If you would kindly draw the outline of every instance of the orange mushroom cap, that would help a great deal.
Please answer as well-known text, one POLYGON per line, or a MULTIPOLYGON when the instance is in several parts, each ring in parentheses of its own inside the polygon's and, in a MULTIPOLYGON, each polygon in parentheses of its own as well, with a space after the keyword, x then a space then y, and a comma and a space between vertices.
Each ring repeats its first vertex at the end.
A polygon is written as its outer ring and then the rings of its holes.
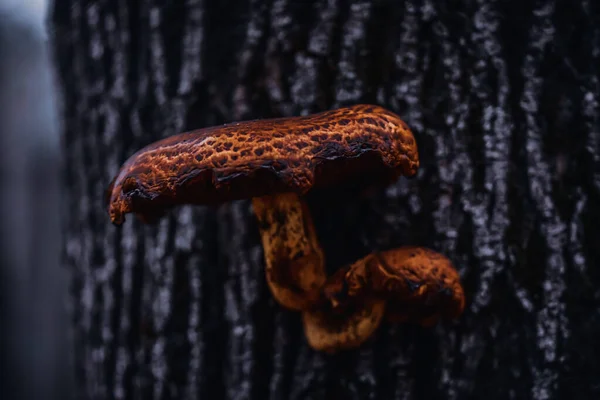
POLYGON ((381 178, 392 179, 401 175, 412 176, 416 173, 419 163, 416 141, 407 125, 395 114, 379 106, 371 105, 357 105, 305 116, 246 121, 201 129, 168 137, 146 146, 127 160, 111 183, 107 191, 108 212, 112 223, 122 225, 126 213, 136 213, 143 221, 150 222, 163 215, 166 210, 179 204, 216 204, 232 200, 257 197, 275 193, 292 192, 302 195, 314 188, 331 187, 348 181, 373 180, 381 178))
POLYGON ((388 302, 387 311, 388 317, 396 321, 409 321, 429 325, 440 317, 452 319, 461 315, 465 306, 465 296, 458 272, 448 258, 441 254, 428 248, 413 246, 405 246, 382 252, 375 252, 351 265, 341 269, 329 279, 323 290, 325 296, 334 307, 343 307, 348 302, 357 298, 372 297, 384 299, 388 302))

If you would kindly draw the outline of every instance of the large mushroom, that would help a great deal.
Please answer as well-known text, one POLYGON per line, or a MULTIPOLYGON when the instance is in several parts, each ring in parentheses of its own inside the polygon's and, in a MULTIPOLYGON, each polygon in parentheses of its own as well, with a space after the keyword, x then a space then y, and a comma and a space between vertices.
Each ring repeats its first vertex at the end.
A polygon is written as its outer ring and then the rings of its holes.
POLYGON ((391 181, 402 175, 413 176, 419 165, 416 142, 407 125, 394 113, 376 105, 356 105, 306 116, 245 121, 178 134, 148 145, 130 157, 110 184, 107 194, 108 212, 111 221, 116 225, 123 224, 126 213, 135 213, 143 222, 150 223, 163 216, 168 209, 181 204, 216 205, 228 201, 251 198, 258 221, 266 259, 266 279, 276 300, 285 307, 295 310, 309 309, 318 302, 320 290, 326 279, 323 255, 303 196, 311 191, 345 185, 361 185, 382 180, 391 181))
POLYGON ((458 272, 448 258, 428 248, 412 246, 405 246, 382 252, 374 252, 352 264, 339 269, 334 275, 329 278, 323 289, 323 295, 328 302, 318 310, 310 310, 303 312, 303 320, 306 337, 311 347, 315 349, 330 352, 357 347, 369 338, 379 326, 384 317, 393 322, 406 322, 419 324, 426 327, 433 326, 440 318, 453 319, 461 315, 465 306, 465 297, 458 272))

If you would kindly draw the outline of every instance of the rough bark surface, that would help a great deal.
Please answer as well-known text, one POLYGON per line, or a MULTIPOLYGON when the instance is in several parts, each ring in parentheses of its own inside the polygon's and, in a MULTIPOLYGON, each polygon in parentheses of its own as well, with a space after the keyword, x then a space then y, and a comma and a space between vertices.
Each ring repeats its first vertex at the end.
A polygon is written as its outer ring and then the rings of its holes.
POLYGON ((596 398, 600 393, 600 207, 600 7, 595 1, 342 1, 250 0, 228 1, 54 1, 50 25, 58 72, 64 93, 64 144, 66 153, 65 260, 71 273, 72 310, 79 398, 174 399, 210 398, 245 399, 391 398, 396 399, 507 399, 596 398), (259 230, 249 201, 236 201, 218 208, 184 207, 170 214, 157 226, 144 226, 131 218, 120 230, 111 225, 103 205, 104 190, 125 159, 147 143, 186 130, 251 118, 300 115, 360 102, 381 104, 399 114, 415 132, 422 160, 417 179, 402 180, 369 196, 332 204, 310 203, 330 272, 375 250, 409 244, 426 245, 449 256, 459 268, 468 301, 464 315, 458 322, 441 324, 432 329, 385 324, 361 350, 329 356, 310 350, 302 333, 300 315, 276 306, 266 286, 259 230))

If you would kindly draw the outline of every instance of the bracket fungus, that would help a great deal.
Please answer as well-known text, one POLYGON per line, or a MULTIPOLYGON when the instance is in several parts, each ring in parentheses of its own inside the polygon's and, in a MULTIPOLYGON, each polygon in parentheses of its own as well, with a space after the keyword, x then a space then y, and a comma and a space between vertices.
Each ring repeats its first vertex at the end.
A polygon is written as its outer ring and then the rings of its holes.
POLYGON ((362 185, 381 179, 388 181, 404 176, 414 176, 419 165, 416 142, 409 128, 397 115, 379 106, 371 105, 356 105, 305 116, 246 121, 201 129, 171 136, 148 145, 130 157, 110 184, 107 192, 108 214, 114 225, 123 224, 126 213, 135 213, 143 222, 151 223, 163 216, 168 209, 181 204, 214 205, 233 200, 251 199, 258 220, 265 256, 267 282, 276 300, 284 307, 295 310, 304 310, 315 306, 326 278, 323 255, 303 196, 311 191, 349 184, 362 185))
POLYGON ((357 347, 369 338, 384 318, 394 322, 403 322, 416 323, 426 327, 432 326, 441 318, 454 319, 461 315, 465 306, 465 298, 459 275, 449 259, 441 254, 423 247, 405 246, 382 252, 375 252, 350 265, 343 267, 330 277, 323 288, 323 294, 327 304, 318 310, 303 311, 303 320, 306 337, 311 347, 315 349, 330 352, 357 347))

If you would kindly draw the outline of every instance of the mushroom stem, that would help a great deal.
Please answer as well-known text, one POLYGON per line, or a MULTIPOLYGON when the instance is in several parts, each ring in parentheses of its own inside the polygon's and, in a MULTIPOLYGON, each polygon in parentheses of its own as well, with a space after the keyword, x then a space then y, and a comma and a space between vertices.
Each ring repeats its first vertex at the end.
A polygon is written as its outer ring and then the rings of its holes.
POLYGON ((368 274, 367 261, 372 259, 372 254, 358 261, 351 265, 347 265, 339 269, 331 276, 327 280, 322 289, 323 298, 327 301, 317 309, 302 312, 304 331, 309 345, 315 350, 331 353, 358 347, 366 341, 377 330, 385 316, 386 300, 375 296, 359 296, 364 286, 357 284, 368 279, 365 274, 368 274))
POLYGON ((380 325, 384 317, 387 301, 373 297, 368 297, 362 301, 353 303, 351 307, 346 307, 346 312, 339 313, 326 305, 321 309, 302 312, 304 331, 309 345, 315 350, 332 354, 339 351, 358 347, 366 341, 376 330, 380 325))
POLYGON ((323 252, 319 244, 313 222, 307 204, 298 194, 292 192, 252 198, 253 206, 258 222, 265 256, 266 270, 266 280, 275 299, 283 306, 292 310, 306 310, 315 305, 320 299, 320 290, 326 280, 323 252))

